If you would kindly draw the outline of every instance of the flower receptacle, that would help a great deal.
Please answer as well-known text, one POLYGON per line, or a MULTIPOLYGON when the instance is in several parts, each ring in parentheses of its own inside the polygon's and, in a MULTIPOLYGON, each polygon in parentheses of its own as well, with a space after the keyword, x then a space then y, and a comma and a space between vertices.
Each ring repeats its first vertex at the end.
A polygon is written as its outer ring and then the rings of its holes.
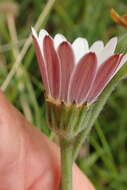
POLYGON ((48 123, 49 128, 52 130, 58 135, 62 137, 70 139, 75 137, 76 136, 86 127, 87 127, 86 124, 85 124, 88 117, 88 112, 90 108, 87 105, 83 104, 79 106, 78 105, 74 103, 69 105, 67 105, 64 103, 58 103, 58 101, 48 101, 48 99, 47 98, 46 105, 46 115, 48 123))

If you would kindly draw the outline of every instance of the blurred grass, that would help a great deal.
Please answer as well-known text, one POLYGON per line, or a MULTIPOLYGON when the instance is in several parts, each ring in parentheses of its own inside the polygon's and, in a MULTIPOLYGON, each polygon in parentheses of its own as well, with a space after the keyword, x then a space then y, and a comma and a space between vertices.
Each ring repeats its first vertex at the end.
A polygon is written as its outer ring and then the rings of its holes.
MULTIPOLYGON (((82 170, 89 176, 98 190, 127 190, 127 79, 126 81, 121 82, 110 98, 102 113, 97 121, 89 139, 90 148, 90 154, 80 156, 77 162, 82 170)), ((100 39, 104 40, 106 42, 111 36, 118 36, 122 37, 127 31, 127 29, 116 25, 111 19, 109 15, 109 8, 115 8, 120 14, 127 13, 127 1, 125 0, 72 0, 56 0, 55 4, 52 11, 41 26, 44 27, 53 35, 59 32, 65 35, 70 41, 74 40, 77 36, 85 37, 89 40, 90 44, 94 41, 100 39)), ((50 132, 47 127, 44 115, 44 100, 42 92, 43 88, 35 56, 35 53, 32 46, 31 46, 22 61, 20 68, 22 73, 18 78, 16 74, 10 82, 8 87, 5 92, 7 96, 14 105, 23 112, 29 121, 30 121, 48 135, 50 135, 50 132)), ((13 52, 14 47, 18 47, 19 51, 20 51, 25 41, 28 37, 31 31, 30 27, 34 25, 42 11, 47 1, 45 0, 17 0, 19 7, 19 11, 16 20, 16 28, 18 39, 18 45, 13 43, 9 31, 6 18, 7 13, 0 11, 0 85, 3 83, 12 67, 15 59, 13 52)), ((127 44, 124 44, 123 48, 126 49, 127 44)), ((1 2, 6 2, 5 0, 1 0, 0 5, 1 7, 1 2)), ((82 150, 82 152, 85 148, 85 144, 82 150)))

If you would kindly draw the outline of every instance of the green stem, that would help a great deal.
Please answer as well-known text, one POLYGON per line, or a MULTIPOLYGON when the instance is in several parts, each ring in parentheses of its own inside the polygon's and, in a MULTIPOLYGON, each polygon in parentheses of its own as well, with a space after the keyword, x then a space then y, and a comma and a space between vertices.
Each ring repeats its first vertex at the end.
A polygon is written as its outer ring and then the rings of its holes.
POLYGON ((92 125, 85 130, 80 133, 75 144, 74 148, 73 157, 74 162, 75 161, 78 155, 80 150, 83 143, 84 142, 85 142, 88 137, 90 132, 92 128, 92 125))
POLYGON ((73 161, 72 157, 73 147, 72 143, 68 140, 66 139, 60 138, 60 144, 61 160, 61 190, 72 190, 72 165, 73 161))
MULTIPOLYGON (((76 139, 75 143, 73 149, 74 147, 73 154, 73 161, 75 161, 77 157, 83 143, 84 142, 85 142, 88 137, 89 134, 91 130, 92 126, 88 127, 87 127, 82 131, 81 131, 76 139)), ((85 125, 88 126, 89 121, 91 117, 92 111, 92 110, 93 109, 89 110, 88 116, 86 121, 84 122, 86 122, 85 125)))

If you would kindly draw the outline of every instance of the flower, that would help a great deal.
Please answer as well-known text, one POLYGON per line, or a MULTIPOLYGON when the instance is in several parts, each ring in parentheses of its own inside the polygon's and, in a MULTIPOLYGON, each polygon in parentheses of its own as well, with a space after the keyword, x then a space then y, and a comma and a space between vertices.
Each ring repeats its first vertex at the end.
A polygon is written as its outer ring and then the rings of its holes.
POLYGON ((112 7, 110 10, 110 14, 112 18, 115 22, 116 23, 125 27, 127 27, 127 14, 126 14, 122 16, 120 16, 112 7))
POLYGON ((43 30, 40 31, 38 36, 35 30, 32 27, 32 34, 36 53, 39 65, 42 78, 46 92, 48 100, 57 103, 63 102, 67 105, 74 103, 79 105, 86 104, 90 104, 96 101, 99 96, 108 83, 119 70, 127 60, 127 54, 120 53, 118 54, 114 54, 115 49, 117 44, 117 37, 112 38, 106 45, 101 41, 96 41, 89 47, 87 40, 84 38, 78 38, 71 44, 63 35, 59 34, 55 35, 54 39, 49 35, 47 31, 43 30))

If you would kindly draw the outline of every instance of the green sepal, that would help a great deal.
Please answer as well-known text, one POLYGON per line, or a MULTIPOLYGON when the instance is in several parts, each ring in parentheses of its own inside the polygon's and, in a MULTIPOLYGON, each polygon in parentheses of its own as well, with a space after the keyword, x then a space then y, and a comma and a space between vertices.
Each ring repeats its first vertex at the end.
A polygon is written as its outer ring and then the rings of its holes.
POLYGON ((86 122, 87 124, 89 110, 89 106, 85 105, 86 104, 79 106, 78 105, 74 103, 75 104, 67 105, 63 103, 57 104, 56 104, 53 102, 46 101, 46 115, 48 123, 49 128, 53 130, 54 132, 60 136, 62 136, 69 139, 73 138, 76 136, 83 130, 87 127, 86 122))

